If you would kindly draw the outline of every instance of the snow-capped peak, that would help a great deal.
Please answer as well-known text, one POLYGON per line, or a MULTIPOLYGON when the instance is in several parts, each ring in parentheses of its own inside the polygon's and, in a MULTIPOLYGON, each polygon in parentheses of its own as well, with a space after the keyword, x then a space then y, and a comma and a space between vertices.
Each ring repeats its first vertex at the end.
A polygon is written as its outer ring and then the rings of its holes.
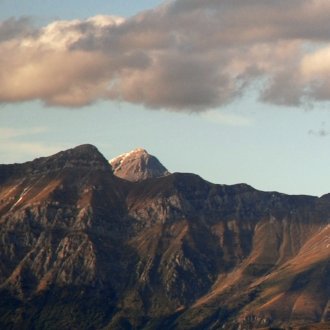
POLYGON ((157 158, 151 155, 143 148, 137 148, 131 151, 120 155, 114 158, 109 161, 113 169, 115 175, 124 179, 135 182, 144 180, 144 179, 164 176, 169 174, 166 168, 159 162, 157 158))

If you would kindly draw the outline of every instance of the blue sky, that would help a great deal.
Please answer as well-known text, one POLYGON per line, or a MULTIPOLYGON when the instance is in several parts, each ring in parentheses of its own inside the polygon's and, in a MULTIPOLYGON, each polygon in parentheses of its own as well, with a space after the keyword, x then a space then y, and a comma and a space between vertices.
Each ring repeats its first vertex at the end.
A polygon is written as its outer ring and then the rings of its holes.
MULTIPOLYGON (((15 63, 8 54, 8 62, 0 62, 0 73, 10 74, 17 71, 15 65, 22 62, 25 69, 11 79, 22 88, 22 94, 10 89, 13 85, 5 86, 0 97, 0 163, 24 162, 84 143, 93 143, 109 159, 137 147, 143 147, 158 157, 170 171, 193 172, 214 183, 232 184, 244 182, 262 190, 275 190, 287 193, 321 195, 330 191, 330 179, 328 175, 330 130, 326 79, 322 88, 313 90, 314 86, 307 83, 318 78, 323 83, 322 76, 317 76, 321 70, 319 62, 328 63, 326 51, 313 54, 313 49, 328 46, 326 41, 319 47, 319 40, 306 43, 311 54, 299 54, 303 68, 297 73, 294 65, 285 68, 283 63, 295 63, 298 50, 294 42, 281 44, 272 59, 279 70, 275 71, 266 61, 269 41, 278 45, 279 41, 273 41, 275 32, 262 41, 262 52, 259 45, 251 47, 251 39, 240 41, 248 51, 247 55, 261 65, 254 72, 250 63, 246 64, 237 52, 237 62, 230 62, 218 76, 212 77, 208 62, 219 65, 217 57, 224 56, 223 61, 227 61, 226 54, 217 53, 214 58, 213 40, 203 40, 202 48, 187 32, 189 13, 197 20, 201 8, 190 8, 195 1, 188 2, 179 0, 169 9, 157 12, 155 23, 153 13, 143 16, 127 25, 126 29, 136 23, 135 29, 142 29, 144 35, 153 32, 147 24, 156 24, 157 36, 163 42, 150 52, 155 62, 160 61, 164 65, 149 70, 144 52, 151 42, 155 44, 153 35, 132 51, 131 44, 141 42, 141 38, 127 33, 119 46, 130 51, 127 61, 134 57, 130 66, 115 72, 121 73, 120 97, 114 92, 99 97, 103 82, 97 79, 92 84, 100 84, 100 88, 86 96, 79 93, 74 97, 67 91, 56 94, 58 86, 39 93, 28 88, 40 77, 47 77, 49 85, 53 86, 58 74, 70 90, 73 78, 86 79, 86 86, 92 86, 81 70, 91 62, 83 62, 69 78, 62 71, 70 72, 71 55, 55 48, 61 56, 52 62, 58 65, 50 74, 38 68, 37 75, 27 69, 35 68, 35 64, 25 63, 27 57, 17 57, 15 63), (227 85, 220 79, 229 69, 244 73, 243 78, 227 85), (143 80, 135 74, 125 75, 133 65, 142 66, 143 80), (177 25, 172 32, 178 45, 172 46, 173 40, 167 41, 168 26, 177 25), (275 83, 260 91, 259 84, 270 77, 275 83), (173 80, 168 85, 164 77, 173 78, 181 84, 172 88, 173 80), (162 52, 168 42, 169 48, 158 59, 155 54, 162 52), (5 63, 14 63, 12 69, 5 71, 5 63), (249 86, 242 91, 237 86, 238 82, 249 86), (184 9, 185 19, 181 23, 179 15, 184 9), (208 49, 207 64, 202 57, 208 49), (192 64, 186 67, 189 58, 193 58, 192 64), (171 21, 173 15, 170 10, 175 11, 175 21, 171 21), (163 21, 157 26, 158 15, 163 21), (312 90, 313 94, 306 94, 306 89, 312 90), (285 77, 286 69, 291 76, 285 77), (22 83, 19 79, 24 79, 29 81, 22 83), (263 70, 263 75, 256 77, 263 70)), ((89 29, 95 29, 95 23, 86 20, 97 15, 112 15, 125 17, 128 21, 134 15, 151 8, 156 8, 162 1, 140 1, 136 2, 110 1, 85 1, 83 6, 77 1, 56 2, 52 1, 26 1, 0 0, 0 19, 4 22, 15 16, 15 36, 2 47, 7 51, 14 42, 34 44, 37 37, 22 35, 21 30, 31 26, 36 30, 58 20, 78 20, 79 27, 88 25, 89 29), (26 23, 19 20, 23 16, 31 17, 32 23, 26 23)), ((95 43, 79 35, 79 47, 91 54, 98 54, 92 60, 97 71, 98 63, 102 63, 101 70, 114 64, 99 58, 99 49, 94 53, 95 43)), ((62 39, 77 31, 65 25, 64 32, 56 27, 56 47, 62 47, 62 39)), ((116 61, 114 65, 122 65, 121 49, 117 58, 116 50, 100 49, 116 61)), ((245 8, 228 8, 228 15, 250 15, 245 8)), ((216 31, 217 42, 228 44, 228 40, 216 31)), ((101 30, 101 48, 110 39, 101 30)), ((39 34, 47 35, 46 41, 38 41, 38 46, 54 37, 39 30, 39 34)), ((237 51, 238 46, 234 45, 227 51, 231 54, 237 51)), ((287 31, 288 35, 311 32, 298 31, 287 31)), ((122 27, 111 29, 111 33, 116 33, 122 27)), ((94 75, 92 65, 87 77, 94 75)), ((8 31, 8 25, 2 24, 3 31, 8 31)), ((47 82, 41 81, 39 89, 47 82)), ((321 34, 322 30, 312 32, 321 34)), ((215 28, 210 22, 210 29, 215 28)))
POLYGON ((154 7, 162 2, 161 0, 149 0, 129 1, 113 0, 109 1, 99 0, 86 0, 83 2, 76 0, 61 1, 47 0, 0 0, 1 9, 0 16, 3 19, 13 16, 19 17, 22 16, 32 16, 43 21, 58 19, 66 19, 85 18, 100 14, 107 14, 123 16, 127 17, 135 14, 143 10, 149 9, 154 7))

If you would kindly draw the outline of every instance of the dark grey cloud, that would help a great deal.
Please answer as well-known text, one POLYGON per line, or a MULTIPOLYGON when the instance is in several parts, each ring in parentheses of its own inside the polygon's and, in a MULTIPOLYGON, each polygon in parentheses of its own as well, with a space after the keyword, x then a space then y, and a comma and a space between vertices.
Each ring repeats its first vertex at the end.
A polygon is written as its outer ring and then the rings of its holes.
POLYGON ((307 102, 330 100, 330 49, 329 45, 330 31, 330 2, 326 0, 293 0, 289 1, 239 0, 176 0, 124 20, 116 17, 99 16, 85 20, 57 21, 35 31, 27 19, 8 20, 0 24, 0 85, 0 102, 17 102, 39 98, 49 105, 80 106, 102 99, 121 100, 144 105, 151 108, 162 108, 178 111, 200 111, 224 105, 242 95, 249 86, 261 85, 259 95, 260 101, 281 105, 300 106, 307 102))
POLYGON ((7 41, 12 39, 25 37, 34 33, 36 29, 34 29, 30 18, 28 17, 22 17, 18 19, 12 17, 0 22, 0 43, 3 42, 7 41))

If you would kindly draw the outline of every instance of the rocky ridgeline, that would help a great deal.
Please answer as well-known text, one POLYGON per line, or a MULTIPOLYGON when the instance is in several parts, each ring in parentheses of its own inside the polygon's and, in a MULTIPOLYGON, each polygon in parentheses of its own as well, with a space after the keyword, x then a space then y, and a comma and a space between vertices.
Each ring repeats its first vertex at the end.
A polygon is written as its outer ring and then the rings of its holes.
POLYGON ((94 146, 84 145, 49 157, 22 164, 0 166, 0 329, 72 329, 76 328, 91 329, 246 329, 296 326, 313 324, 320 329, 329 326, 330 230, 329 222, 330 204, 329 197, 293 196, 272 192, 260 192, 245 184, 229 186, 210 184, 194 174, 169 174, 164 167, 152 176, 144 158, 151 158, 142 149, 111 162, 114 170, 94 146), (138 169, 131 178, 127 177, 130 165, 138 169), (143 170, 148 172, 143 180, 143 170))

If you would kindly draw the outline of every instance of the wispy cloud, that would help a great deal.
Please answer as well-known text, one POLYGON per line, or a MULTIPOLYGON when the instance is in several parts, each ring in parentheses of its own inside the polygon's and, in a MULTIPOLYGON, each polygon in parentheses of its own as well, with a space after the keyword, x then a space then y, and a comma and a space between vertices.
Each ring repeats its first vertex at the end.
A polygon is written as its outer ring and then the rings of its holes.
POLYGON ((44 156, 50 155, 61 150, 61 147, 54 146, 50 146, 39 142, 32 142, 12 141, 8 141, 5 143, 0 145, 0 152, 8 154, 10 160, 15 154, 15 159, 19 155, 25 158, 27 155, 44 156))
POLYGON ((18 137, 32 135, 43 133, 47 131, 47 128, 45 127, 35 127, 22 129, 20 128, 16 128, 0 127, 0 136, 2 140, 5 140, 18 137))
POLYGON ((179 111, 200 111, 221 106, 230 102, 245 92, 249 86, 255 86, 256 81, 264 81, 263 87, 258 91, 260 100, 274 104, 300 106, 306 103, 330 100, 330 19, 330 2, 326 0, 293 0, 289 1, 239 0, 176 0, 127 19, 111 16, 98 16, 83 20, 58 21, 37 29, 27 19, 9 20, 0 23, 0 102, 17 102, 41 98, 47 105, 78 106, 89 104, 100 99, 121 100, 154 108, 162 108, 179 111))
POLYGON ((251 119, 241 115, 225 113, 213 110, 202 112, 201 117, 206 120, 220 125, 236 127, 246 127, 251 126, 253 125, 253 121, 251 119))
POLYGON ((324 122, 322 122, 322 124, 320 128, 316 130, 314 129, 310 129, 308 132, 309 135, 311 135, 319 137, 326 137, 330 135, 330 130, 326 129, 326 123, 324 122))
POLYGON ((308 131, 308 134, 311 135, 321 137, 325 137, 330 135, 330 131, 324 130, 326 129, 312 130, 312 129, 308 131))
POLYGON ((63 146, 57 145, 52 145, 45 143, 41 142, 29 141, 34 135, 42 134, 47 132, 47 127, 34 127, 22 129, 18 128, 0 127, 0 152, 3 158, 9 163, 19 160, 24 160, 28 157, 30 158, 50 155, 63 149, 63 146))

